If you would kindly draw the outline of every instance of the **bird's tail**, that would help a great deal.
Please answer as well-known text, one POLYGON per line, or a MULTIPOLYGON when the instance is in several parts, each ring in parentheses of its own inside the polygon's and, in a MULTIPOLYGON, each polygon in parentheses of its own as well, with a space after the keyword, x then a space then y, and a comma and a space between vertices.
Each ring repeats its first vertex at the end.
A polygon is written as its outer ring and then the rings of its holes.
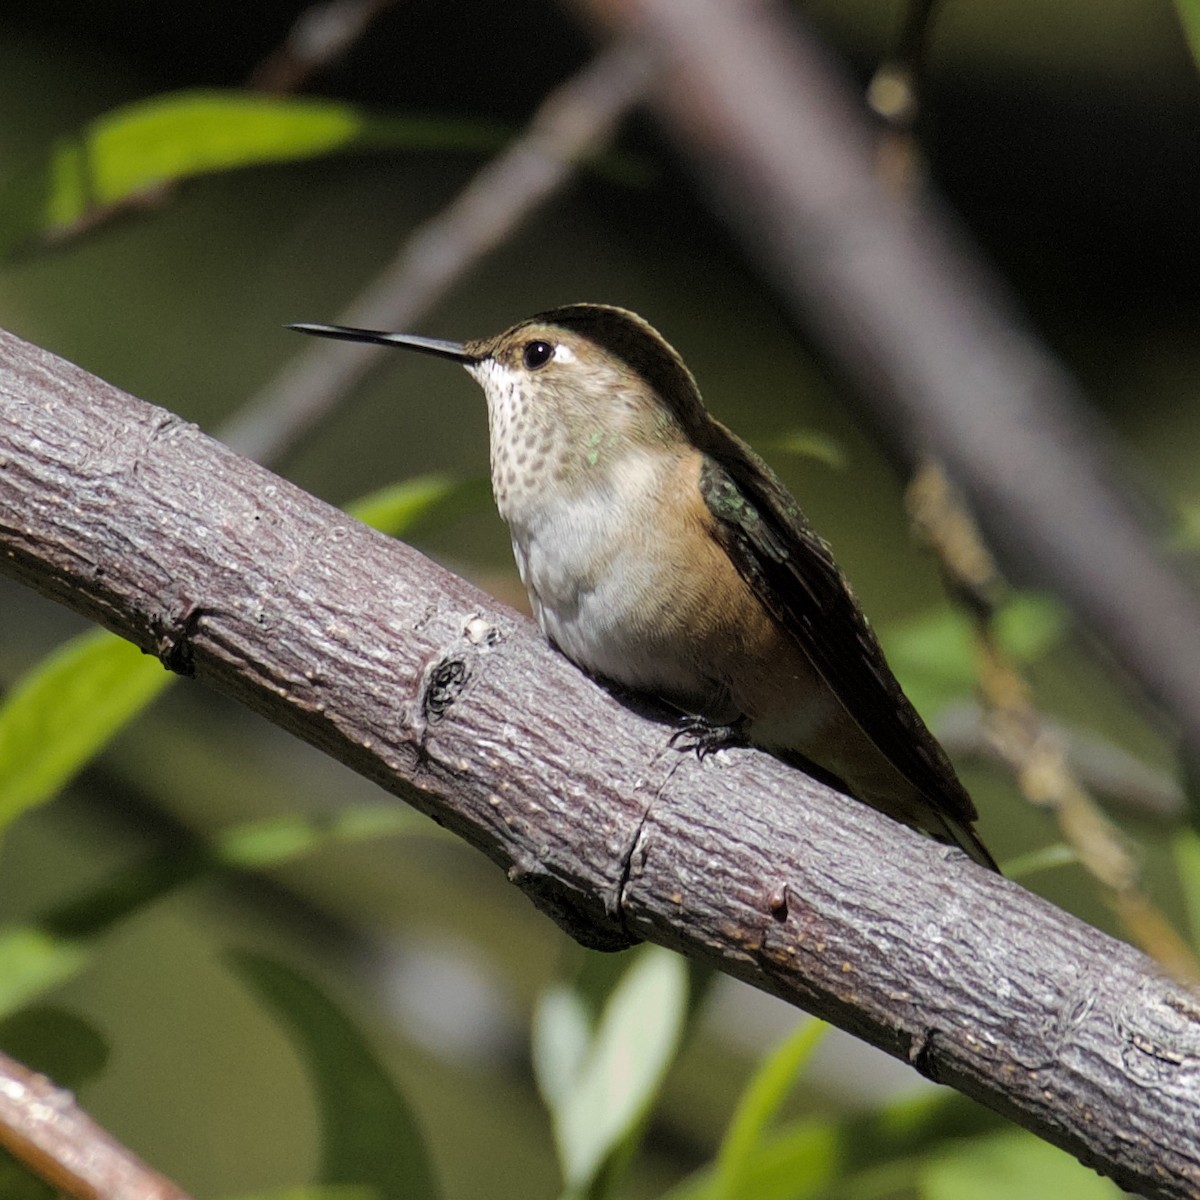
POLYGON ((948 814, 939 812, 938 816, 943 826, 947 839, 957 845, 974 861, 998 874, 1002 874, 998 865, 971 825, 957 820, 948 814))

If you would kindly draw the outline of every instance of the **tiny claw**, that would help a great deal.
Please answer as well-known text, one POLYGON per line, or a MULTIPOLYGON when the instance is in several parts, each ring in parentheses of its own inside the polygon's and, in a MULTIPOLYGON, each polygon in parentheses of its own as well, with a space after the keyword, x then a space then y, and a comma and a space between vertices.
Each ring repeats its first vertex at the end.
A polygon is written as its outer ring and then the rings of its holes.
POLYGON ((701 716, 687 715, 680 719, 679 726, 669 739, 669 745, 683 752, 694 751, 699 761, 720 749, 748 745, 741 723, 717 724, 701 716))

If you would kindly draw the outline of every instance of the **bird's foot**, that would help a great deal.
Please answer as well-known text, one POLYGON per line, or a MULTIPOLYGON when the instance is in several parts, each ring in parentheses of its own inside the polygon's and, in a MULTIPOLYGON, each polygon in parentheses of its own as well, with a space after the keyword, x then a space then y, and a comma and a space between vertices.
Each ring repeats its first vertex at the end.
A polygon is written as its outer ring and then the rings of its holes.
POLYGON ((683 752, 693 751, 701 761, 710 754, 725 748, 743 747, 749 744, 745 733, 743 721, 720 725, 700 716, 688 715, 680 719, 678 727, 669 740, 670 746, 683 752))

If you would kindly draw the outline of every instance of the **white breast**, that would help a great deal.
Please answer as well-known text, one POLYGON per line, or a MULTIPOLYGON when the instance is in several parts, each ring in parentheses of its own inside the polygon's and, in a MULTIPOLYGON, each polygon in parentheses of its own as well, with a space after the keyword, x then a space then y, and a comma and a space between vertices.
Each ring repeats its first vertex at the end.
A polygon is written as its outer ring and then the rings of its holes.
POLYGON ((592 672, 632 688, 664 695, 688 695, 696 688, 692 673, 661 645, 662 609, 672 592, 670 556, 660 541, 657 521, 662 472, 670 466, 665 456, 635 451, 622 455, 619 478, 601 469, 592 484, 550 501, 531 494, 506 514, 512 534, 514 554, 535 615, 545 634, 572 660, 592 672))

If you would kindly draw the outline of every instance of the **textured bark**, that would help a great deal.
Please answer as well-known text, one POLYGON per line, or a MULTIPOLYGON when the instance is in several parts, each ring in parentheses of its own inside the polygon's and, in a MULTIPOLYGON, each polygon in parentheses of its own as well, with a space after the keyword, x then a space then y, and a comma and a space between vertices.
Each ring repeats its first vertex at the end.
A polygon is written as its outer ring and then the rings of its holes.
POLYGON ((530 623, 400 543, 375 533, 181 422, 10 336, 0 334, 0 561, 6 571, 129 638, 169 666, 236 697, 410 802, 484 851, 542 908, 585 944, 612 949, 646 938, 670 946, 824 1016, 1064 1146, 1129 1189, 1168 1197, 1200 1194, 1200 1000, 1165 978, 1144 956, 940 846, 752 750, 724 752, 701 763, 668 747, 666 726, 608 695, 546 646, 530 623))

